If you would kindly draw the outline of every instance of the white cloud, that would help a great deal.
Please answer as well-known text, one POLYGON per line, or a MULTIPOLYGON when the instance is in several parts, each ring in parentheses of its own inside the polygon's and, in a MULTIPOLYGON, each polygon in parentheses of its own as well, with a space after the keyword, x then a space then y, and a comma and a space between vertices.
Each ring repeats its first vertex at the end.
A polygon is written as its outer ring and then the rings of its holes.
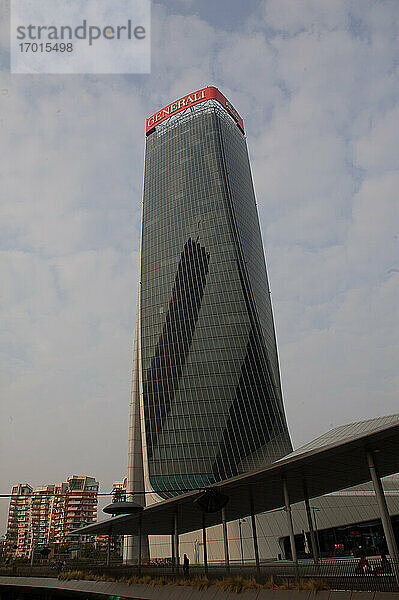
POLYGON ((399 242, 398 236, 399 232, 399 208, 398 199, 399 171, 393 172, 389 171, 380 177, 365 180, 358 194, 355 195, 353 203, 353 224, 351 228, 348 246, 348 254, 353 270, 362 273, 363 281, 379 281, 383 280, 390 268, 399 266, 398 254, 399 242))
POLYGON ((399 291, 399 278, 393 275, 382 284, 371 289, 363 288, 353 289, 348 292, 327 328, 310 328, 292 342, 282 345, 280 355, 284 374, 295 373, 295 377, 285 377, 285 399, 295 443, 299 444, 320 433, 320 419, 326 429, 344 423, 397 412, 397 388, 399 380, 395 366, 399 352, 399 343, 394 324, 398 321, 397 299, 399 291), (312 414, 312 418, 303 417, 312 414))
POLYGON ((333 3, 327 2, 321 2, 317 0, 309 0, 299 3, 294 0, 270 0, 261 4, 261 8, 259 12, 263 13, 264 24, 272 28, 277 31, 294 35, 306 29, 312 32, 316 32, 327 29, 331 30, 337 27, 343 28, 346 24, 347 11, 348 3, 343 0, 338 0, 333 3))
POLYGON ((399 137, 399 106, 397 105, 391 109, 375 117, 368 132, 355 142, 354 146, 356 162, 371 175, 377 174, 386 171, 399 170, 399 158, 397 150, 397 141, 399 137))

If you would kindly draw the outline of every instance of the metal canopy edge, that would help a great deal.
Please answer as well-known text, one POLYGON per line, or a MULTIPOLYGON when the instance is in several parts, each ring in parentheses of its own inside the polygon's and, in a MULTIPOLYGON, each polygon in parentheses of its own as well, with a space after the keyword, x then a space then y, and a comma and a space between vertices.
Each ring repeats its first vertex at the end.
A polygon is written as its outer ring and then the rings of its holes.
MULTIPOLYGON (((226 520, 231 521, 250 515, 250 503, 252 497, 256 514, 282 507, 284 503, 282 479, 287 480, 290 502, 293 504, 304 500, 304 482, 310 498, 323 495, 367 482, 371 479, 366 457, 366 449, 375 452, 375 460, 381 478, 399 471, 399 415, 393 415, 391 424, 349 439, 339 440, 319 448, 306 450, 307 444, 302 453, 298 450, 258 471, 244 474, 217 483, 211 486, 229 496, 229 501, 225 509, 226 520)), ((204 490, 197 490, 145 507, 142 513, 142 533, 150 535, 168 535, 172 531, 174 515, 178 513, 178 524, 179 534, 199 530, 202 526, 202 513, 193 502, 202 494, 204 490)), ((91 535, 97 534, 134 535, 138 533, 138 516, 128 515, 113 518, 75 530, 72 534, 91 535)), ((206 514, 206 526, 221 524, 221 513, 206 514)))

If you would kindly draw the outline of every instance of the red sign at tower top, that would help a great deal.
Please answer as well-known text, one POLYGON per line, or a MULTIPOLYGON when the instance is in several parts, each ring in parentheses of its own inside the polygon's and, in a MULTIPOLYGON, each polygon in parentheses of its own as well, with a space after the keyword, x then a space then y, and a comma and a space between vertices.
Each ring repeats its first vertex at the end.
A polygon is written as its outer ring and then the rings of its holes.
POLYGON ((153 115, 146 120, 146 134, 152 131, 154 127, 170 117, 190 107, 205 101, 213 99, 220 103, 235 121, 242 132, 244 133, 244 127, 243 120, 225 96, 216 88, 212 86, 209 86, 187 95, 170 104, 153 115))

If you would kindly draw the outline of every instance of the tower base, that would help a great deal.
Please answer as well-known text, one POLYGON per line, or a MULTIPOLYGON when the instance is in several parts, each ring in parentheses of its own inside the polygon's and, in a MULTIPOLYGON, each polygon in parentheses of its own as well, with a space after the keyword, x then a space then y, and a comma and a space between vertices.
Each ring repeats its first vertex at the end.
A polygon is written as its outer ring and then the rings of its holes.
MULTIPOLYGON (((139 543, 139 536, 130 536, 124 536, 123 551, 123 563, 129 565, 138 565, 139 543)), ((149 545, 148 535, 141 535, 141 563, 144 564, 148 563, 150 558, 149 545)))

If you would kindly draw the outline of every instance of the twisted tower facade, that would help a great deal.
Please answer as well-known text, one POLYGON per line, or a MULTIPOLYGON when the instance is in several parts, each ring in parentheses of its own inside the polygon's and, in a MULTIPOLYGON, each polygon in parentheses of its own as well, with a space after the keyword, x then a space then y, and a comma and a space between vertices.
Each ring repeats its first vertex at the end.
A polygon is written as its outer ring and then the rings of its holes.
POLYGON ((208 87, 183 97, 147 119, 139 292, 134 355, 129 450, 128 489, 133 500, 144 503, 144 496, 136 493, 146 490, 146 503, 167 498, 264 466, 292 450, 284 411, 272 308, 259 222, 242 119, 217 88, 208 87))

